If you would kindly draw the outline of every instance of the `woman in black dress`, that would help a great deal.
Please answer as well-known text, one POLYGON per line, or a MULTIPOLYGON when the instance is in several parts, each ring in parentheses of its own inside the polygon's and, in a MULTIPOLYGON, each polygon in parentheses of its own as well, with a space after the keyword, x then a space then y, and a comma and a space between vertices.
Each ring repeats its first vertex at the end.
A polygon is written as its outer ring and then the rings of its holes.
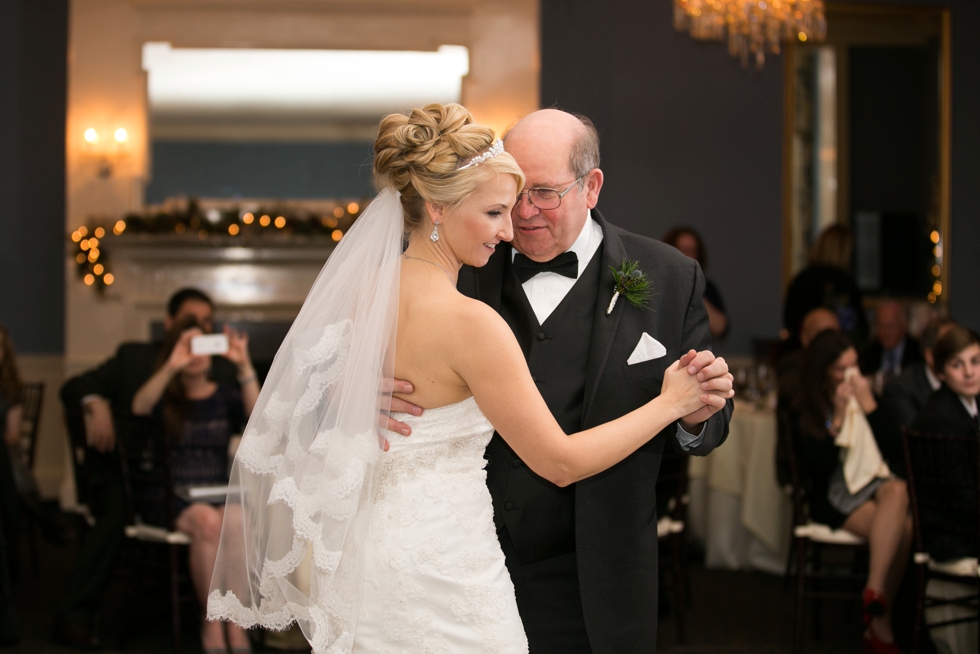
POLYGON ((823 307, 832 311, 837 315, 841 331, 846 332, 857 347, 863 347, 868 336, 869 327, 863 304, 863 298, 851 272, 853 252, 853 234, 846 225, 834 224, 825 229, 809 252, 808 265, 795 276, 786 293, 783 312, 783 322, 788 334, 787 350, 800 348, 799 336, 805 316, 814 308, 823 307))
MULTIPOLYGON (((707 254, 702 237, 693 228, 682 226, 671 229, 663 238, 663 242, 676 248, 687 257, 697 260, 703 271, 707 269, 707 254)), ((709 319, 709 327, 712 338, 717 339, 724 337, 730 329, 730 320, 719 289, 711 280, 706 277, 705 282, 706 286, 703 297, 709 319)))
MULTIPOLYGON (((976 332, 955 324, 938 340, 933 351, 935 369, 943 385, 931 395, 913 422, 913 430, 946 435, 959 435, 980 438, 980 426, 977 407, 980 390, 980 337, 976 332)), ((946 561, 976 556, 979 543, 967 538, 960 530, 943 528, 946 521, 962 519, 961 515, 938 515, 922 514, 924 547, 935 560, 946 561)), ((956 451, 956 444, 949 444, 950 450, 947 457, 950 475, 962 479, 974 479, 972 487, 976 489, 976 461, 956 451)), ((972 496, 963 498, 962 504, 965 506, 975 502, 975 489, 972 496)), ((954 502, 950 505, 958 506, 960 502, 954 502)))
MULTIPOLYGON (((134 396, 132 406, 133 415, 161 415, 171 444, 172 474, 175 487, 223 485, 228 483, 228 446, 231 436, 241 432, 258 396, 259 388, 247 347, 247 337, 226 328, 230 347, 224 356, 237 366, 240 388, 216 383, 209 378, 211 357, 191 353, 191 339, 204 333, 199 324, 191 318, 176 325, 166 336, 156 371, 134 396)), ((205 606, 218 546, 224 507, 201 502, 190 503, 174 496, 176 528, 192 537, 189 555, 191 576, 201 606, 205 606)), ((202 642, 206 653, 226 652, 224 624, 206 621, 202 628, 202 642)), ((241 627, 228 623, 228 644, 234 652, 249 652, 249 639, 241 627)))
POLYGON ((835 438, 843 423, 846 408, 851 398, 856 398, 874 433, 888 432, 889 427, 885 411, 879 409, 869 382, 856 369, 858 361, 857 352, 846 335, 829 329, 815 337, 806 350, 800 391, 794 403, 792 424, 797 427, 795 438, 812 518, 833 528, 842 528, 868 541, 870 553, 869 573, 863 596, 865 620, 868 625, 864 638, 866 652, 893 654, 899 652, 894 643, 891 621, 891 604, 905 570, 912 538, 912 525, 905 481, 895 478, 874 480, 852 495, 847 489, 840 454, 835 438))

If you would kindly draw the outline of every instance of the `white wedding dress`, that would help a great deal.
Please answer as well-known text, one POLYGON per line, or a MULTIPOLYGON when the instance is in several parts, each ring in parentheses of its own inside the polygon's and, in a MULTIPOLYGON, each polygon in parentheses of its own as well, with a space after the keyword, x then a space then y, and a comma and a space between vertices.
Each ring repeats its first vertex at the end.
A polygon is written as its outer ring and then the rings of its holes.
POLYGON ((374 505, 364 554, 362 596, 353 652, 424 654, 525 653, 528 647, 515 599, 514 591, 494 529, 491 499, 486 484, 484 451, 494 431, 472 397, 457 403, 426 411, 421 418, 399 413, 394 417, 412 427, 411 437, 390 435, 390 450, 380 457, 374 483, 374 505))

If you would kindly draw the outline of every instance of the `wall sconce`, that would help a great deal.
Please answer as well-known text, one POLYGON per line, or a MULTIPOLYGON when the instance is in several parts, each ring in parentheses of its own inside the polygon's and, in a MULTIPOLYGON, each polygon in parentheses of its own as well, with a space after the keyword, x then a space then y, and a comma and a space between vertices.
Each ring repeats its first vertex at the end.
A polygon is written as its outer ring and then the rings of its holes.
POLYGON ((128 131, 124 128, 120 127, 115 130, 110 138, 105 138, 93 127, 88 127, 83 134, 85 145, 84 152, 87 157, 95 162, 98 177, 105 179, 111 176, 114 170, 122 161, 128 153, 128 131))

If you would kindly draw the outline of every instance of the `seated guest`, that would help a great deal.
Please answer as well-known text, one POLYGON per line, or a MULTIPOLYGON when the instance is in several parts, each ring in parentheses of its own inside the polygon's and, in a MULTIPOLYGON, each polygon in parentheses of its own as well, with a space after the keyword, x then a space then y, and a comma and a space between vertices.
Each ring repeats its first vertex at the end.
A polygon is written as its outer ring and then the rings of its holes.
MULTIPOLYGON (((76 553, 54 621, 54 639, 64 645, 90 649, 100 645, 95 617, 124 537, 125 512, 121 472, 116 449, 112 413, 129 414, 134 393, 153 373, 162 342, 124 342, 115 355, 97 368, 70 379, 61 387, 61 399, 67 411, 84 411, 84 425, 87 448, 85 454, 87 477, 86 481, 89 508, 96 520, 95 525, 84 534, 76 553)), ((213 308, 212 300, 198 289, 185 288, 174 293, 169 300, 164 325, 168 330, 189 316, 195 318, 206 331, 211 331, 213 308)), ((216 381, 234 383, 235 367, 225 359, 216 356, 212 373, 216 381)))
MULTIPOLYGON (((703 271, 707 269, 707 253, 702 239, 696 231, 688 227, 678 227, 669 231, 663 238, 663 242, 676 248, 687 257, 698 261, 703 271)), ((730 327, 730 323, 726 308, 718 288, 711 280, 706 278, 706 284, 703 297, 709 319, 709 328, 712 338, 720 338, 726 335, 730 327)))
POLYGON ((933 350, 937 342, 955 323, 945 318, 938 318, 929 322, 922 334, 919 342, 924 360, 913 363, 904 368, 901 374, 886 385, 883 392, 883 402, 897 427, 911 427, 914 420, 932 393, 940 388, 942 383, 936 373, 933 350))
MULTIPOLYGON (((941 387, 932 393, 913 423, 913 428, 918 431, 938 434, 967 436, 980 438, 980 420, 977 408, 977 398, 980 393, 980 336, 975 332, 959 325, 952 325, 937 342, 933 353, 936 372, 942 383, 941 387)), ((927 551, 936 559, 941 561, 977 556, 978 542, 969 542, 942 529, 929 530, 929 523, 943 525, 946 517, 939 515, 923 515, 923 537, 927 551)), ((976 461, 951 453, 948 463, 950 467, 961 466, 959 476, 976 479, 976 461)), ((975 494, 966 500, 976 502, 975 494)))
POLYGON ((876 378, 877 390, 879 394, 886 384, 900 374, 902 370, 914 363, 923 361, 918 341, 908 335, 908 326, 905 311, 901 305, 894 301, 887 301, 880 304, 875 314, 875 338, 862 353, 860 365, 862 374, 876 378))
MULTIPOLYGON (((241 388, 209 380, 212 357, 191 353, 191 338, 204 334, 204 330, 192 316, 175 324, 164 341, 155 372, 136 392, 132 400, 132 414, 144 416, 155 414, 162 418, 171 448, 171 473, 175 487, 228 484, 228 443, 233 435, 241 432, 259 394, 259 386, 247 349, 247 336, 229 332, 229 349, 226 356, 237 368, 241 388)), ((189 557, 191 577, 201 605, 205 607, 217 552, 224 509, 224 497, 218 506, 200 502, 190 503, 176 496, 168 499, 174 503, 175 527, 191 536, 189 557)), ((235 650, 246 650, 250 647, 247 635, 238 625, 227 623, 228 641, 226 645, 223 623, 205 621, 202 630, 202 642, 205 652, 224 652, 228 645, 235 650)), ((162 523, 166 516, 144 516, 149 522, 162 523)))
POLYGON ((868 335, 868 326, 863 304, 863 297, 851 273, 853 246, 853 234, 847 226, 840 224, 827 226, 809 252, 808 265, 795 276, 787 290, 783 311, 783 322, 788 334, 786 346, 789 351, 800 347, 799 336, 804 317, 814 308, 823 307, 831 310, 837 315, 841 328, 856 344, 863 344, 868 335))
POLYGON ((803 365, 804 351, 818 334, 827 330, 840 331, 840 323, 835 313, 823 307, 813 309, 804 317, 801 327, 799 338, 801 344, 804 349, 790 352, 781 358, 776 370, 777 378, 777 390, 780 403, 784 404, 793 400, 798 394, 803 365))
POLYGON ((912 537, 912 526, 905 482, 898 479, 875 479, 852 495, 847 489, 840 450, 834 441, 842 425, 848 403, 855 397, 874 433, 883 428, 884 417, 878 406, 868 380, 857 372, 858 355, 847 335, 828 330, 816 336, 806 350, 800 391, 794 403, 791 423, 797 431, 793 437, 798 446, 801 477, 805 485, 812 518, 833 528, 842 528, 868 541, 870 550, 869 571, 863 598, 867 629, 865 636, 865 651, 897 653, 892 631, 891 606, 905 569, 912 537))

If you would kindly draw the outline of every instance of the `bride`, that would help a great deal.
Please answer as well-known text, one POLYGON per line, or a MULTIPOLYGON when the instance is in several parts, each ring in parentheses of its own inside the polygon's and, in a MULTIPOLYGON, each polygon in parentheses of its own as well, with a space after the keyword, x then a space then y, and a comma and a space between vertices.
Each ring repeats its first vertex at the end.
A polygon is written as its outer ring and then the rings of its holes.
POLYGON ((665 374, 661 395, 621 419, 576 434, 564 435, 535 387, 519 345, 507 325, 490 307, 459 294, 455 287, 460 266, 485 266, 496 245, 513 237, 510 213, 525 177, 490 128, 475 124, 462 105, 432 105, 383 118, 375 145, 374 173, 381 192, 346 235, 323 268, 276 358, 237 452, 207 613, 209 619, 282 630, 297 621, 315 652, 527 652, 527 642, 493 523, 491 501, 485 482, 483 452, 495 429, 534 472, 560 486, 574 483, 618 463, 673 422, 707 404, 720 405, 732 394, 724 382, 709 393, 676 361, 665 374), (427 409, 422 417, 392 414, 412 428, 411 438, 387 432, 384 448, 378 446, 378 419, 389 410, 391 379, 412 379, 413 391, 400 397, 427 409))

